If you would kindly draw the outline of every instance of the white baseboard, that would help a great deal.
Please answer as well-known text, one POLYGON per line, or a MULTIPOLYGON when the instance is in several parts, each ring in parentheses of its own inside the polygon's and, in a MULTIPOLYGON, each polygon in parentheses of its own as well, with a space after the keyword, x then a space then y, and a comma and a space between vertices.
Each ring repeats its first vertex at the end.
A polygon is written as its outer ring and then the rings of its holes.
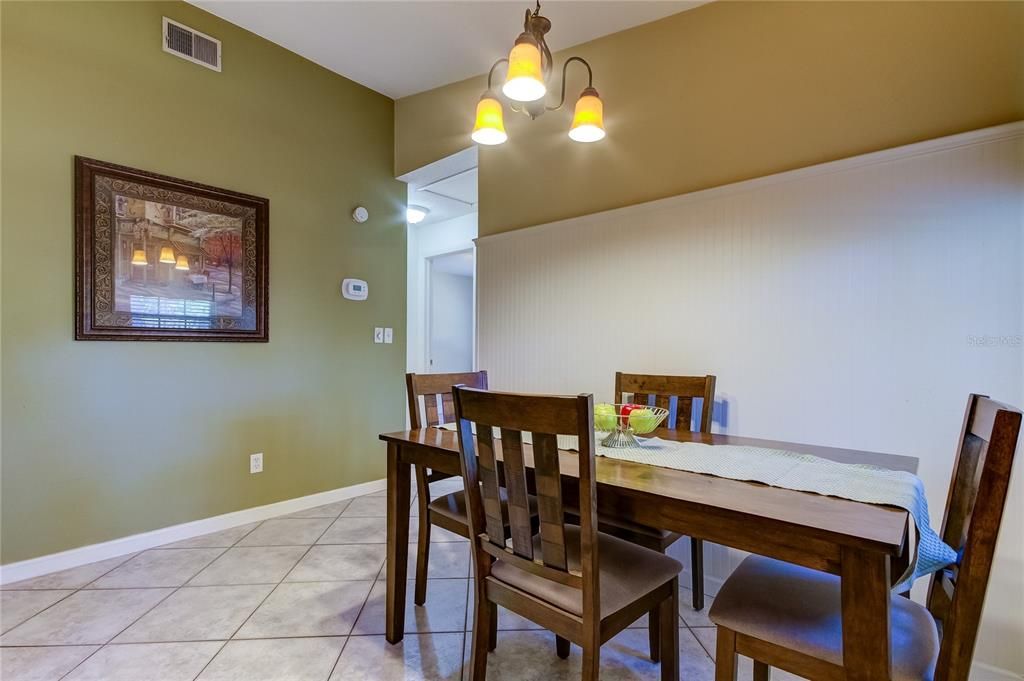
POLYGON ((970 681, 1021 681, 1024 677, 1007 670, 978 662, 974 662, 971 667, 970 681))
MULTIPOLYGON (((724 582, 724 579, 713 575, 705 571, 704 580, 704 589, 707 596, 715 597, 724 582)), ((691 571, 685 567, 679 576, 679 582, 680 586, 690 588, 692 585, 691 571)))
POLYGON ((233 512, 159 529, 27 560, 0 566, 0 584, 7 584, 139 551, 258 521, 368 494, 386 489, 386 479, 381 479, 233 512))

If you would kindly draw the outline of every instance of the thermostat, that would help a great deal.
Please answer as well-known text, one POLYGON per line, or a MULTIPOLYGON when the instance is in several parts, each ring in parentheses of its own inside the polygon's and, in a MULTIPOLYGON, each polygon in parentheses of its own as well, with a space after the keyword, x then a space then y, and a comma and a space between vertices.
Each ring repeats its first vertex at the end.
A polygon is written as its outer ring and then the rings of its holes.
POLYGON ((366 222, 369 216, 368 210, 365 207, 359 206, 354 209, 352 216, 353 220, 357 223, 362 223, 366 222))
POLYGON ((366 281, 352 278, 347 278, 343 280, 341 289, 344 299, 361 301, 367 299, 368 295, 368 285, 366 281))

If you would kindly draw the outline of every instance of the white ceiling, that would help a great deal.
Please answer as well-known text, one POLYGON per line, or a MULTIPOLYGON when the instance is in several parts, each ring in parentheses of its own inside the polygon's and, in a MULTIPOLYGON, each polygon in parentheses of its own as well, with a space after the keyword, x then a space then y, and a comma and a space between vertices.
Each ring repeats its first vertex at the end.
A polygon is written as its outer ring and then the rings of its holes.
POLYGON ((472 206, 478 202, 478 170, 476 166, 468 169, 442 178, 418 188, 420 192, 424 192, 456 201, 472 206))
MULTIPOLYGON (((400 98, 486 72, 494 61, 504 56, 521 30, 525 11, 534 4, 526 0, 409 1, 405 0, 188 0, 195 5, 274 42, 344 76, 392 98, 400 98)), ((553 0, 542 3, 542 13, 554 22, 547 42, 554 51, 696 7, 703 1, 671 0, 553 0)), ((225 48, 225 64, 231 63, 230 46, 225 48)))

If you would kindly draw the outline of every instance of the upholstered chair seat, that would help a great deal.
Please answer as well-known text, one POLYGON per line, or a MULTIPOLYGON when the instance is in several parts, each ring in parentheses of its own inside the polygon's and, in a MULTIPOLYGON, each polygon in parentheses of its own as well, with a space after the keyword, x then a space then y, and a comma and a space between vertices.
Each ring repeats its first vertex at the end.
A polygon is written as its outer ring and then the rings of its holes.
MULTIPOLYGON (((715 624, 744 635, 843 667, 840 579, 836 576, 761 556, 749 556, 728 578, 710 608, 709 617, 715 624)), ((892 681, 932 681, 939 650, 939 637, 934 619, 925 607, 909 599, 894 595, 891 599, 892 681)))
MULTIPOLYGON (((679 562, 660 553, 603 533, 597 533, 599 562, 600 616, 605 617, 636 601, 645 594, 676 578, 682 567, 679 562)), ((499 560, 492 567, 490 576, 573 614, 582 615, 582 599, 580 589, 567 586, 539 576, 499 560)), ((565 530, 567 568, 571 571, 580 571, 580 528, 566 525, 565 530)), ((541 556, 542 548, 540 536, 534 536, 535 554, 541 556)))

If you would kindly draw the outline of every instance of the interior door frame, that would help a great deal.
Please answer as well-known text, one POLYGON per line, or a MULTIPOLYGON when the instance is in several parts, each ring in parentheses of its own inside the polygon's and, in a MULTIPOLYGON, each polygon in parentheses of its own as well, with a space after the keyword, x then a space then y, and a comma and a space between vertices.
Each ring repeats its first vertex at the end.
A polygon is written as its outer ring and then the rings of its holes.
POLYGON ((471 328, 472 332, 471 351, 471 370, 477 370, 478 335, 477 320, 477 263, 475 247, 471 247, 431 254, 424 258, 424 300, 422 301, 424 314, 424 340, 423 347, 424 351, 423 364, 427 369, 429 373, 434 373, 431 355, 432 331, 432 310, 431 301, 433 269, 433 262, 437 258, 466 253, 473 254, 473 260, 471 314, 471 328))

